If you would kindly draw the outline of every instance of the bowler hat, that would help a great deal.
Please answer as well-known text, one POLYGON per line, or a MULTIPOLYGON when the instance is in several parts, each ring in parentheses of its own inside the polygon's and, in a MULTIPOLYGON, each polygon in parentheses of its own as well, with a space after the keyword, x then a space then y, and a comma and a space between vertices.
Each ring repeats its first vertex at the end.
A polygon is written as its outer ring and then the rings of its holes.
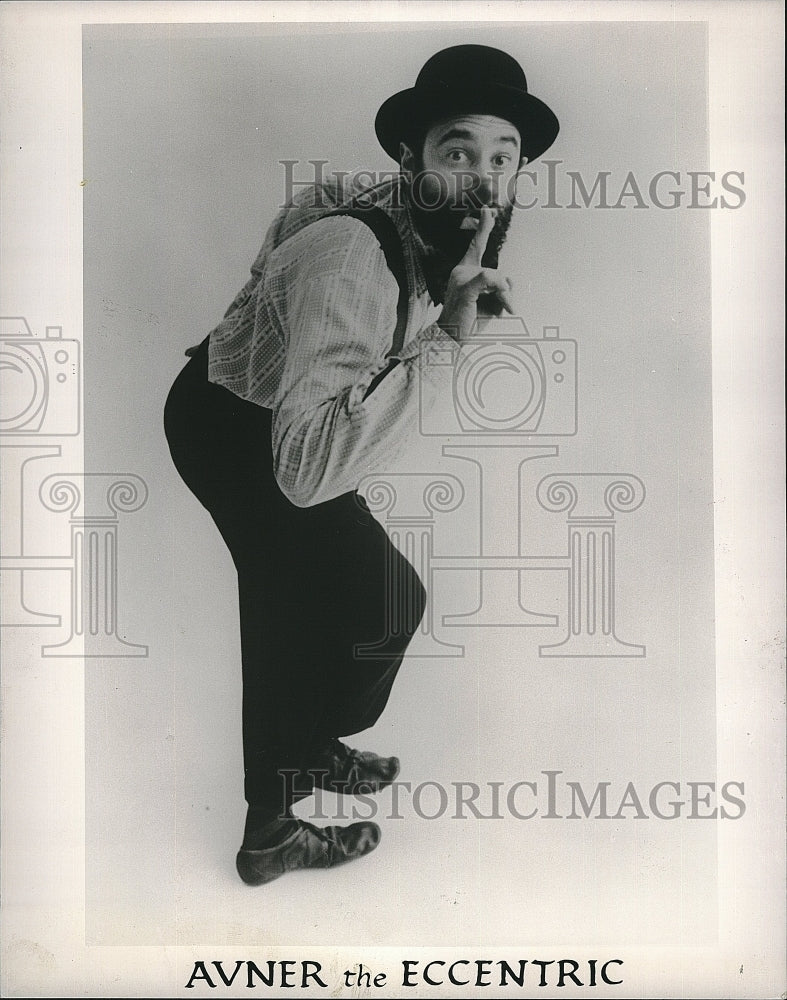
POLYGON ((490 114, 511 122, 520 133, 521 154, 531 161, 542 154, 552 145, 559 131, 559 123, 555 115, 545 103, 528 93, 526 77, 519 63, 505 52, 488 46, 467 44, 450 47, 435 54, 423 66, 413 87, 395 94, 383 103, 376 116, 375 129, 379 141, 389 155, 398 161, 400 141, 427 130, 434 123, 457 114, 490 114))

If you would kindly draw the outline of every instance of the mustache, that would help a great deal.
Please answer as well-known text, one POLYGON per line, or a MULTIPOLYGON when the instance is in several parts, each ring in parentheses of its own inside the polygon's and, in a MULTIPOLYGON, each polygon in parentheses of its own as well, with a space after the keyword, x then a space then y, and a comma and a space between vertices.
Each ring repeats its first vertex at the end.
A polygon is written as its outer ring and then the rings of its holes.
MULTIPOLYGON (((424 210, 414 206, 415 222, 423 236, 438 249, 442 250, 458 262, 464 254, 477 229, 477 225, 469 224, 468 220, 478 221, 480 217, 480 209, 458 206, 445 206, 436 210, 424 210)), ((497 267, 499 253, 506 239, 512 218, 513 206, 509 205, 502 207, 496 207, 493 226, 487 242, 486 249, 482 263, 484 267, 497 267)))
POLYGON ((460 198, 456 202, 446 198, 435 203, 427 203, 416 197, 411 196, 411 200, 421 213, 430 214, 445 218, 468 217, 479 218, 481 209, 485 207, 491 210, 495 216, 505 212, 511 207, 511 203, 496 201, 490 196, 475 192, 463 192, 460 198))
POLYGON ((480 189, 463 192, 457 204, 448 206, 457 210, 472 214, 476 216, 480 215, 480 210, 484 207, 488 208, 496 213, 503 211, 508 202, 501 203, 493 198, 490 193, 485 193, 480 189))

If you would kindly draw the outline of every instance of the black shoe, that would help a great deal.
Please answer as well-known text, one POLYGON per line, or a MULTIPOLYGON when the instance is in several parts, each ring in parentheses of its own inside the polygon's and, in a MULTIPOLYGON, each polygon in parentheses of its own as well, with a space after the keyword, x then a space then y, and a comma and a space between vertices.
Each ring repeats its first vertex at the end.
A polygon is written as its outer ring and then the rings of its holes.
POLYGON ((354 750, 337 739, 332 739, 324 750, 315 757, 315 763, 310 766, 309 773, 313 776, 315 787, 341 794, 354 795, 377 792, 391 784, 399 774, 400 764, 398 757, 382 757, 372 752, 354 750))
POLYGON ((269 882, 288 872, 312 868, 331 868, 363 856, 376 848, 380 840, 381 831, 378 825, 372 822, 358 822, 346 827, 332 826, 321 828, 299 819, 297 829, 279 845, 261 850, 241 849, 237 855, 236 866, 241 879, 249 885, 261 885, 269 882))

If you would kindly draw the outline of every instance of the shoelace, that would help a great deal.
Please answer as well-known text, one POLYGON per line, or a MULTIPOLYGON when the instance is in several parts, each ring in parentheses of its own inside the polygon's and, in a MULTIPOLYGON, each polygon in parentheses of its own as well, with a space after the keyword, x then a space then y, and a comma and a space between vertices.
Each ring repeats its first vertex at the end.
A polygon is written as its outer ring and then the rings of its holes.
POLYGON ((360 777, 359 769, 361 764, 360 756, 360 752, 347 746, 337 739, 332 739, 330 746, 329 753, 337 759, 343 780, 349 782, 357 781, 360 777))
POLYGON ((384 777, 380 770, 379 765, 385 759, 365 760, 363 752, 349 747, 336 738, 332 738, 327 745, 325 751, 326 757, 332 757, 330 764, 331 778, 333 782, 340 782, 346 785, 352 785, 361 784, 368 785, 370 790, 377 788, 384 777))
POLYGON ((349 759, 356 760, 360 752, 349 747, 337 738, 330 739, 328 754, 334 754, 342 759, 349 759))
POLYGON ((321 843, 324 855, 329 865, 333 865, 346 859, 347 855, 346 845, 342 843, 340 833, 337 837, 337 828, 329 827, 317 827, 310 824, 307 832, 314 835, 321 843))

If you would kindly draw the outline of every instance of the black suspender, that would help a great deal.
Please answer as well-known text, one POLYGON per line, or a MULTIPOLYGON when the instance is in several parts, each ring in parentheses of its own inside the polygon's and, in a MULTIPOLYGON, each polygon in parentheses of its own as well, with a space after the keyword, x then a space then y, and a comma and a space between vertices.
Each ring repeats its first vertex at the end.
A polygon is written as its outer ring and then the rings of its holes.
POLYGON ((394 222, 384 211, 376 206, 342 208, 330 214, 335 215, 346 215, 363 222, 371 229, 377 239, 384 254, 388 268, 396 279, 399 290, 397 306, 397 321, 391 348, 386 356, 398 354, 402 347, 406 330, 409 302, 409 295, 402 242, 394 222))
MULTIPOLYGON (((391 347, 386 356, 390 359, 386 367, 374 377, 364 395, 364 400, 391 370, 400 362, 395 356, 402 348, 407 324, 409 304, 409 294, 402 242, 393 220, 381 209, 375 206, 351 206, 333 211, 328 215, 348 216, 357 219, 365 224, 371 229, 378 241, 386 259, 386 264, 396 280, 399 290, 397 305, 397 319, 391 347)), ((190 357, 198 348, 189 348, 185 353, 190 357)))
POLYGON ((379 384, 400 361, 395 356, 402 348, 407 324, 409 301, 409 295, 403 250, 400 236, 392 219, 377 206, 344 208, 330 214, 346 215, 357 219, 367 225, 375 235, 384 254, 388 268, 396 279, 399 289, 399 295, 397 303, 397 320, 391 348, 387 353, 388 363, 372 380, 364 393, 364 401, 379 384))

